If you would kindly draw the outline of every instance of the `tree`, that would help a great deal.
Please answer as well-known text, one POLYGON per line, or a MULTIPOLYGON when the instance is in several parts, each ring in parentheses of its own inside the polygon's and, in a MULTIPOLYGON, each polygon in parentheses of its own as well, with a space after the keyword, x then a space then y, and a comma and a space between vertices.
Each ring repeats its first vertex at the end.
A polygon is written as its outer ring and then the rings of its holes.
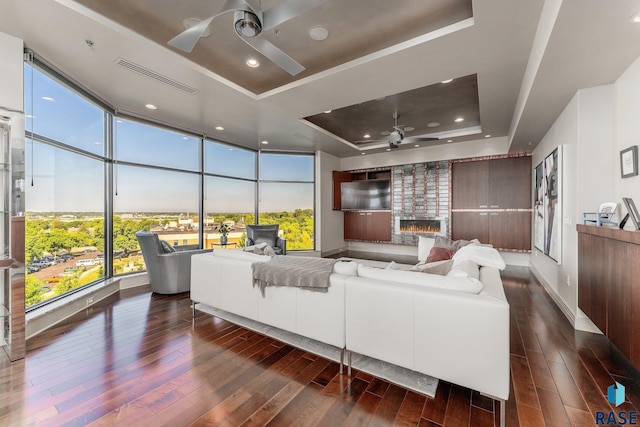
POLYGON ((28 307, 43 301, 44 297, 44 293, 42 289, 42 283, 35 277, 31 275, 26 275, 25 280, 25 306, 28 307))

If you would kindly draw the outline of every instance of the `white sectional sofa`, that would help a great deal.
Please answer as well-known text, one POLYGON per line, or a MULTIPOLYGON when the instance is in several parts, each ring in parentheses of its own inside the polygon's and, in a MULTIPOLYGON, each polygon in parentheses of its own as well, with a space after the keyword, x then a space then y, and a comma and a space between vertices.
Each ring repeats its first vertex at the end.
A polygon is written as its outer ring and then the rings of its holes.
MULTIPOLYGON (((361 276, 355 273, 355 268, 345 268, 348 263, 336 262, 337 270, 347 274, 331 273, 328 292, 316 292, 300 288, 282 287, 268 287, 264 298, 258 288, 253 287, 251 263, 269 261, 267 257, 239 251, 217 250, 211 253, 192 256, 191 298, 195 304, 201 303, 346 350, 351 358, 351 351, 476 390, 490 397, 503 401, 509 397, 509 307, 503 289, 498 268, 494 266, 477 267, 479 282, 472 280, 468 292, 452 289, 465 282, 455 277, 445 277, 415 272, 381 269, 365 272, 373 267, 358 266, 361 276), (434 286, 427 286, 421 281, 426 279, 434 282, 434 286), (482 289, 478 292, 473 287, 477 284, 482 289)), ((420 244, 419 256, 424 260, 430 243, 420 244)), ((361 261, 366 264, 381 266, 389 264, 361 261)), ((398 265, 399 270, 407 270, 410 266, 398 265)), ((504 403, 501 407, 504 421, 504 403)))
POLYGON ((344 287, 348 276, 331 274, 329 292, 318 292, 302 288, 288 287, 268 287, 263 298, 259 289, 253 286, 252 262, 267 262, 271 257, 234 250, 215 250, 211 253, 192 256, 191 298, 194 303, 201 303, 306 337, 342 349, 346 348, 345 333, 344 287))

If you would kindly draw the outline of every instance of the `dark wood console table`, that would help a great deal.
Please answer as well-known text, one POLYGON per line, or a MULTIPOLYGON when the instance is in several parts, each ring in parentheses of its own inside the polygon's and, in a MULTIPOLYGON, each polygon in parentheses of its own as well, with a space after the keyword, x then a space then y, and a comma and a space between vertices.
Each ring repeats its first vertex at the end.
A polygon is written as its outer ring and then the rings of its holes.
POLYGON ((636 232, 601 226, 577 225, 578 237, 578 306, 590 319, 632 363, 636 368, 640 368, 640 232, 636 232))

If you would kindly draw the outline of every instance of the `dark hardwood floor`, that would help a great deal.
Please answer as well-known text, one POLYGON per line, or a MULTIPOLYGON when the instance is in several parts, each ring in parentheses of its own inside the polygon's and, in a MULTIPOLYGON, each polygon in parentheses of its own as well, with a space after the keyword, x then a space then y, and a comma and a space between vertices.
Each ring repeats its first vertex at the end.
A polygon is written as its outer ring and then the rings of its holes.
MULTIPOLYGON (((352 378, 338 374, 338 364, 294 348, 201 312, 192 321, 189 296, 159 296, 143 290, 128 290, 107 299, 28 341, 28 358, 11 364, 5 356, 0 357, 0 426, 43 425, 47 426, 114 425, 132 426, 239 425, 352 425, 491 426, 499 423, 493 401, 471 390, 441 381, 435 398, 428 398, 358 371, 352 378)), ((511 310, 511 353, 512 391, 506 407, 507 426, 594 426, 594 412, 615 410, 606 400, 606 388, 616 380, 626 386, 627 401, 614 411, 628 411, 640 408, 640 375, 603 336, 575 331, 526 268, 508 268, 502 275, 511 310)))

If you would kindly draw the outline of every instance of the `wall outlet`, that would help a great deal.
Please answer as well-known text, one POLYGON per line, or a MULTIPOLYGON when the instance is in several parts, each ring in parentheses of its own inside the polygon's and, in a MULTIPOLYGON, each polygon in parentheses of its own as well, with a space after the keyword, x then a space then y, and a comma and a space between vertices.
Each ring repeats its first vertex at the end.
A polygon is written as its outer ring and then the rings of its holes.
POLYGON ((94 300, 94 299, 95 298, 91 297, 87 299, 87 306, 91 305, 92 303, 93 305, 94 300))

